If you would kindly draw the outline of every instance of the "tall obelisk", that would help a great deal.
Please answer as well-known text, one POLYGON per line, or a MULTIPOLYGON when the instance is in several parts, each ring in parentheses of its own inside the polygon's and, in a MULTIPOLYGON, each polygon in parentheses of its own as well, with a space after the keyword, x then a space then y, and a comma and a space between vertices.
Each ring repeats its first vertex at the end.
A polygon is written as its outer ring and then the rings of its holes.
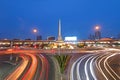
POLYGON ((61 22, 59 18, 58 29, 58 40, 56 41, 60 42, 63 42, 61 32, 61 22))

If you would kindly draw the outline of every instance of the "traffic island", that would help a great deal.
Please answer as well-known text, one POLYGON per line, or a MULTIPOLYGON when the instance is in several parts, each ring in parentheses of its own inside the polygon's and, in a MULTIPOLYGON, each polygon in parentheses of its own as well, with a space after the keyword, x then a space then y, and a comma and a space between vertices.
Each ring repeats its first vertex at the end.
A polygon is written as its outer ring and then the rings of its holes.
POLYGON ((65 73, 66 69, 71 57, 71 55, 67 55, 61 54, 60 55, 56 55, 54 56, 58 62, 60 68, 61 76, 61 80, 66 80, 66 76, 65 73))

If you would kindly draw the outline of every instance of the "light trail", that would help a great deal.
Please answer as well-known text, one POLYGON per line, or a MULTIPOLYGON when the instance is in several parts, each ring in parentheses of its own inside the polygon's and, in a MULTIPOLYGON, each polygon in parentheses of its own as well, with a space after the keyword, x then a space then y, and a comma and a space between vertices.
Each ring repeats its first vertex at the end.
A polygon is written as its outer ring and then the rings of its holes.
MULTIPOLYGON (((76 71, 76 74, 77 74, 77 80, 83 80, 83 79, 89 80, 89 76, 88 77, 87 68, 86 68, 88 63, 83 61, 87 58, 93 55, 94 54, 85 55, 76 60, 73 64, 72 68, 71 69, 70 75, 71 75, 70 80, 75 80, 75 74, 74 74, 74 69, 76 71), (82 72, 80 71, 80 68, 83 64, 82 63, 84 63, 85 64, 85 67, 84 67, 84 72, 83 71, 82 72), (83 77, 83 73, 85 73, 85 75, 84 75, 85 77, 83 77), (80 73, 82 73, 80 74, 80 73), (76 65, 77 65, 77 66, 76 65)), ((91 59, 91 58, 90 59, 91 59)))
POLYGON ((23 76, 22 80, 32 80, 35 74, 37 67, 38 62, 36 56, 32 54, 26 54, 28 55, 32 58, 32 62, 30 67, 26 74, 23 76))
POLYGON ((120 76, 118 76, 118 74, 115 73, 115 71, 109 66, 108 61, 109 58, 116 56, 118 53, 115 53, 109 56, 104 60, 104 65, 106 67, 106 69, 108 72, 115 80, 117 80, 113 75, 112 73, 114 73, 115 76, 120 80, 120 76), (108 69, 109 68, 112 71, 112 73, 108 69), (109 67, 107 68, 107 67, 109 67))
MULTIPOLYGON (((110 73, 111 72, 107 69, 106 64, 106 59, 103 61, 104 67, 111 77, 115 80, 117 79, 110 73)), ((104 57, 107 58, 111 56, 114 55, 113 53, 112 55, 106 56, 104 57)))
POLYGON ((4 79, 6 80, 17 80, 23 72, 25 69, 29 61, 29 58, 25 56, 19 56, 22 58, 22 62, 20 66, 18 66, 18 68, 8 76, 4 79))
POLYGON ((70 80, 74 80, 75 76, 74 78, 74 74, 75 70, 77 73, 77 79, 80 80, 81 80, 79 73, 79 68, 78 66, 76 70, 76 64, 77 66, 78 64, 77 63, 85 56, 83 56, 81 57, 74 62, 70 72, 70 80))
POLYGON ((42 64, 42 68, 40 74, 40 76, 39 80, 43 80, 45 77, 45 80, 48 80, 48 73, 49 65, 48 61, 44 56, 40 54, 39 57, 41 60, 42 64), (44 72, 44 76, 43 74, 44 72), (46 71, 46 72, 45 73, 45 71, 46 71))
MULTIPOLYGON (((13 50, 11 51, 4 51, 6 55, 9 54, 18 54, 18 56, 22 58, 21 63, 18 67, 5 78, 5 80, 20 80, 18 79, 23 80, 35 80, 33 79, 45 80, 54 79, 54 75, 51 76, 49 76, 49 74, 51 75, 50 73, 50 69, 54 69, 51 71, 55 71, 53 70, 55 69, 50 67, 54 65, 55 64, 49 64, 52 63, 52 59, 50 58, 48 58, 50 57, 45 55, 47 54, 43 54, 37 53, 40 51, 36 50, 38 51, 32 50, 13 50), (38 61, 42 63, 41 64, 39 63, 38 62, 38 61)), ((3 53, 1 52, 0 52, 1 55, 3 53)))
MULTIPOLYGON (((99 60, 97 65, 95 65, 99 67, 97 67, 99 71, 100 73, 101 71, 101 73, 104 77, 106 80, 108 80, 107 76, 105 74, 102 69, 100 64, 101 62, 105 57, 104 55, 101 55, 100 58, 103 58, 99 60)), ((99 57, 98 56, 98 58, 99 58, 99 57)))
MULTIPOLYGON (((96 61, 99 61, 97 62, 99 63, 95 65, 99 67, 97 67, 99 71, 100 73, 101 71, 101 73, 104 77, 106 80, 112 79, 117 80, 114 76, 110 71, 110 69, 109 71, 107 66, 109 65, 105 65, 108 64, 107 61, 110 57, 112 57, 116 55, 116 53, 108 53, 103 55, 100 56, 100 57, 99 56, 97 60, 96 61), (98 59, 100 58, 100 60, 98 60, 98 59), (102 67, 102 65, 103 65, 103 66, 102 67), (104 67, 104 68, 103 69, 103 67, 104 67), (107 73, 106 74, 106 72, 107 72, 107 73), (111 77, 111 78, 110 79, 110 77, 111 77)), ((116 73, 115 75, 117 75, 116 73)), ((109 67, 110 67, 111 66, 109 66, 109 67)))
POLYGON ((73 64, 71 68, 70 75, 70 80, 77 80, 75 79, 80 80, 84 80, 82 79, 89 80, 96 80, 101 79, 110 80, 108 79, 119 80, 120 78, 120 76, 116 73, 115 72, 111 67, 108 62, 109 60, 110 59, 115 56, 119 54, 120 54, 120 53, 105 52, 103 53, 99 52, 101 53, 93 54, 89 54, 82 56, 76 60, 73 64), (84 70, 82 69, 84 68, 84 70), (83 66, 84 64, 84 67, 83 66))
MULTIPOLYGON (((92 61, 90 60, 94 57, 92 56, 90 57, 89 57, 85 63, 85 68, 84 68, 87 78, 87 80, 88 80, 91 78, 89 77, 90 73, 93 74, 91 73, 94 71, 90 70, 91 72, 89 73, 88 71, 88 67, 89 61, 92 61)), ((93 75, 92 78, 93 79, 94 79, 93 75)), ((90 69, 90 66, 89 67, 90 69)))

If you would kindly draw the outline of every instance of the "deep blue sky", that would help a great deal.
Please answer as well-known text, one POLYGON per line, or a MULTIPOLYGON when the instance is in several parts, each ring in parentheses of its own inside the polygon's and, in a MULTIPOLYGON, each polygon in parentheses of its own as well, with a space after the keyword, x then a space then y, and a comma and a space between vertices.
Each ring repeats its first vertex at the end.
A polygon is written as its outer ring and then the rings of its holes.
POLYGON ((105 37, 110 37, 114 36, 116 37, 120 32, 120 0, 0 0, 0 38, 11 38, 9 39, 17 38, 21 38, 23 39, 28 38, 32 38, 35 36, 32 32, 33 27, 34 28, 36 28, 39 30, 39 34, 41 34, 42 35, 44 39, 48 36, 57 36, 58 26, 58 19, 61 19, 62 25, 62 35, 65 36, 76 36, 80 39, 87 39, 89 34, 92 33, 94 33, 94 26, 99 25, 101 28, 102 36, 105 37))

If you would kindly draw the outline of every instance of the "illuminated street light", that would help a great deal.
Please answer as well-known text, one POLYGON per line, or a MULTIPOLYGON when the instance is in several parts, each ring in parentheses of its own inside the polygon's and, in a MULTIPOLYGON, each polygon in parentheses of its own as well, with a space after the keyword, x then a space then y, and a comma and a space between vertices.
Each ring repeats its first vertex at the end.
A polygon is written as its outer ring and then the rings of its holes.
POLYGON ((38 30, 37 29, 33 29, 33 33, 35 34, 35 41, 36 39, 36 38, 38 30))
POLYGON ((38 32, 37 29, 33 29, 33 32, 36 33, 38 32))
POLYGON ((100 28, 101 27, 97 26, 96 25, 95 30, 100 30, 100 28))
POLYGON ((101 35, 100 28, 99 26, 95 26, 95 40, 97 40, 101 39, 101 35))

